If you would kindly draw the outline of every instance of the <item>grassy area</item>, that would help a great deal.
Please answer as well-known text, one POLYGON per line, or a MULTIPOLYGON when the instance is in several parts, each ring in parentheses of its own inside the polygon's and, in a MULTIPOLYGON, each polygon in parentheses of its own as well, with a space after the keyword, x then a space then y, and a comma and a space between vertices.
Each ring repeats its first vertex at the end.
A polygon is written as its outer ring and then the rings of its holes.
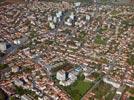
POLYGON ((130 96, 128 100, 134 100, 134 95, 133 97, 134 93, 134 88, 132 88, 128 86, 127 85, 124 93, 130 94, 128 95, 130 96))
POLYGON ((134 89, 129 88, 129 90, 128 88, 129 93, 134 94, 134 89))
POLYGON ((46 39, 45 44, 49 45, 52 45, 54 42, 54 40, 47 40, 46 39))
POLYGON ((77 38, 78 41, 80 42, 84 42, 85 40, 85 38, 87 34, 87 33, 83 31, 81 32, 80 32, 77 38))
POLYGON ((120 13, 116 10, 113 10, 111 13, 112 16, 115 16, 120 13))
POLYGON ((72 97, 72 100, 80 100, 85 93, 93 86, 93 83, 92 83, 88 81, 84 81, 85 78, 84 75, 80 75, 79 77, 78 75, 78 80, 75 81, 72 85, 65 87, 62 88, 72 97))
POLYGON ((115 89, 114 91, 109 92, 109 93, 105 98, 105 100, 113 100, 113 98, 116 93, 115 89))
POLYGON ((5 100, 6 98, 4 93, 2 93, 4 92, 0 90, 0 100, 5 100))
POLYGON ((99 28, 98 31, 100 33, 106 32, 108 30, 107 27, 102 27, 104 28, 99 28))
POLYGON ((30 33, 30 37, 33 38, 37 36, 37 35, 36 31, 33 31, 30 33))
POLYGON ((70 51, 75 52, 77 51, 77 49, 71 48, 69 48, 70 51))
POLYGON ((11 100, 19 100, 17 99, 13 96, 12 96, 8 99, 11 100))
POLYGON ((128 44, 128 47, 131 51, 134 47, 134 42, 131 42, 131 44, 128 44))
POLYGON ((101 37, 103 36, 97 35, 95 39, 95 43, 98 44, 106 45, 107 41, 107 39, 103 38, 101 37))
POLYGON ((129 99, 130 100, 134 100, 134 97, 130 96, 129 99))
MULTIPOLYGON (((24 2, 24 0, 3 0, 3 1, 5 1, 10 3, 23 3, 24 2)), ((2 0, 1 0, 2 1, 2 0)))
POLYGON ((40 1, 51 2, 61 2, 61 0, 42 0, 40 1))
POLYGON ((88 3, 92 3, 92 0, 73 0, 76 2, 88 3))
MULTIPOLYGON (((106 98, 113 98, 114 95, 111 97, 110 94, 107 95, 108 92, 111 92, 111 85, 109 85, 103 82, 102 81, 99 85, 99 86, 96 87, 93 91, 94 95, 95 93, 95 98, 103 100, 102 99, 105 97, 106 98), (108 95, 107 96, 107 97, 104 96, 108 95)), ((109 100, 111 99, 107 99, 109 100)))
POLYGON ((0 64, 0 70, 2 70, 8 67, 8 65, 6 64, 0 64))
POLYGON ((134 55, 133 54, 129 54, 129 57, 127 61, 129 65, 134 65, 134 55))
POLYGON ((104 4, 108 4, 110 2, 111 4, 110 0, 99 0, 100 3, 104 4))
MULTIPOLYGON (((93 1, 91 0, 64 0, 63 1, 74 2, 78 2, 87 3, 91 3, 93 1)), ((41 1, 53 2, 61 2, 62 0, 43 0, 41 1)))
POLYGON ((134 17, 130 18, 132 19, 129 19, 122 21, 122 24, 128 26, 134 26, 134 17))
POLYGON ((4 1, 6 0, 0 0, 0 3, 4 1))

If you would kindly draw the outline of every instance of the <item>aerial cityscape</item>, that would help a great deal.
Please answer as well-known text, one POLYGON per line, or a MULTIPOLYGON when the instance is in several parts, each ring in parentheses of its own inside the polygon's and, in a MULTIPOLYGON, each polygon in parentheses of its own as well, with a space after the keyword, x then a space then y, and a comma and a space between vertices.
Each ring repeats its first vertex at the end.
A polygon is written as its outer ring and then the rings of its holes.
POLYGON ((0 100, 134 100, 134 0, 0 0, 0 100))

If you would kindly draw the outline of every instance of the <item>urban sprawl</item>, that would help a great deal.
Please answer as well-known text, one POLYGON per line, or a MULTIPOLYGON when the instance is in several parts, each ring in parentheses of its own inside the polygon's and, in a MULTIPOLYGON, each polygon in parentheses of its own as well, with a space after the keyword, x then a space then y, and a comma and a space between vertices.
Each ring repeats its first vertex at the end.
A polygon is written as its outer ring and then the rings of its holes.
POLYGON ((94 0, 94 4, 84 4, 80 2, 69 2, 65 1, 59 2, 50 2, 34 0, 25 0, 25 2, 17 3, 5 3, 1 4, 0 9, 0 100, 134 100, 134 5, 117 5, 97 4, 94 0))

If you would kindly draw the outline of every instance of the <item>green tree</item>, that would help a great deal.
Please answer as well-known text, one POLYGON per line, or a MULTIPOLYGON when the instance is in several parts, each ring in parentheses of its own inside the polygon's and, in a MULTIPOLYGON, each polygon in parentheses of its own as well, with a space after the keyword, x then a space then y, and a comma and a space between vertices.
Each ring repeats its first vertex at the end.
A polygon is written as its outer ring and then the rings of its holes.
POLYGON ((127 61, 129 65, 134 65, 134 55, 132 54, 130 54, 127 61))

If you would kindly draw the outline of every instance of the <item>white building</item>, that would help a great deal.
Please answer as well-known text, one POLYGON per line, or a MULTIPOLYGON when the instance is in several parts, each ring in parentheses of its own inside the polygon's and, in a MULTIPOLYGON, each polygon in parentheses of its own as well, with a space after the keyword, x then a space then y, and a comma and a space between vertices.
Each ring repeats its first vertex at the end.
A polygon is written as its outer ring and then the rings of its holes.
POLYGON ((21 100, 32 100, 30 97, 24 94, 24 95, 21 96, 21 100))
POLYGON ((16 40, 14 40, 14 44, 18 44, 17 45, 21 44, 20 40, 18 39, 16 40))
POLYGON ((56 77, 58 80, 63 81, 66 79, 65 72, 64 70, 61 70, 57 72, 56 77))
POLYGON ((79 7, 81 4, 81 2, 78 2, 74 3, 75 7, 79 7))
POLYGON ((23 82, 21 80, 17 79, 14 81, 14 84, 17 86, 22 86, 23 84, 23 82))
POLYGON ((68 18, 66 22, 65 20, 65 24, 69 26, 72 26, 72 22, 71 18, 68 18))
POLYGON ((59 19, 62 15, 62 11, 58 11, 58 13, 56 13, 56 15, 59 19))
POLYGON ((21 44, 25 43, 28 39, 28 37, 24 36, 26 37, 24 37, 17 39, 14 40, 14 44, 20 45, 21 44))
POLYGON ((19 67, 12 67, 11 70, 12 68, 12 72, 18 72, 19 71, 19 67))
POLYGON ((54 23, 50 22, 49 25, 51 29, 55 29, 55 27, 54 23))
POLYGON ((70 85, 75 81, 70 79, 66 81, 60 81, 59 84, 63 86, 69 86, 70 85))
POLYGON ((7 48, 6 47, 6 43, 4 42, 0 42, 0 51, 4 52, 7 48))
POLYGON ((68 22, 65 22, 66 25, 71 26, 72 26, 72 23, 68 22))
POLYGON ((73 71, 69 73, 68 78, 70 79, 66 80, 62 80, 58 83, 63 86, 68 86, 72 84, 77 80, 77 76, 75 75, 74 71, 73 71))
POLYGON ((86 15, 86 20, 90 20, 90 16, 88 15, 86 15))
POLYGON ((48 21, 52 21, 52 16, 48 16, 48 21))
POLYGON ((73 20, 74 20, 74 16, 75 18, 73 11, 70 16, 70 19, 73 20))
POLYGON ((73 73, 69 73, 69 78, 74 81, 77 79, 77 75, 76 77, 73 73))
POLYGON ((107 78, 108 77, 104 77, 103 80, 104 82, 111 85, 116 88, 119 88, 120 86, 120 84, 112 80, 107 78))
POLYGON ((54 17, 53 20, 54 23, 57 23, 57 17, 54 17))
POLYGON ((126 85, 130 87, 134 88, 134 82, 130 80, 126 82, 126 85))

